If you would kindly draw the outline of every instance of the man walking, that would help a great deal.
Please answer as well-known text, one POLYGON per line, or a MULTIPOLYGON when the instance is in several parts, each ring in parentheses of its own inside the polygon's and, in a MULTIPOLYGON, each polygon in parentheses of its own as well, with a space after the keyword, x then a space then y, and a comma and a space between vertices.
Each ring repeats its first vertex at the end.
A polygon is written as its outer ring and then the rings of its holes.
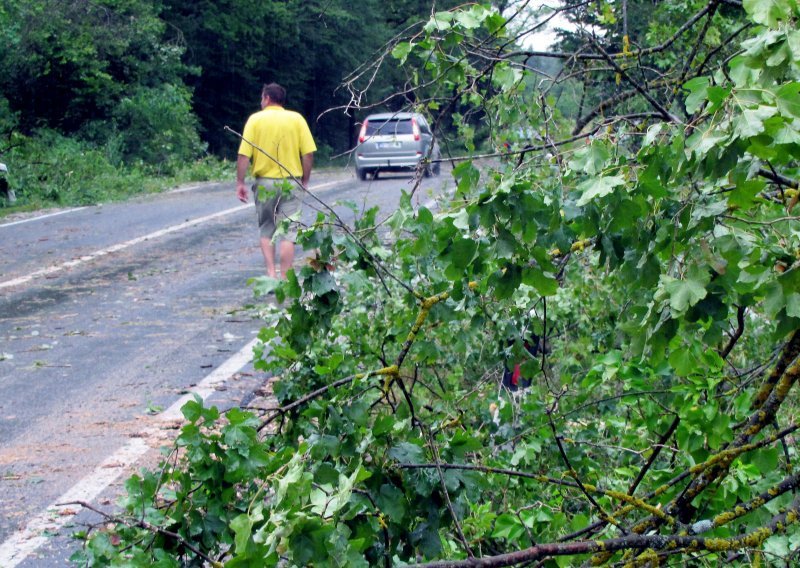
MULTIPOLYGON (((313 153, 317 149, 306 121, 299 113, 284 109, 286 90, 275 82, 263 86, 261 100, 261 111, 250 116, 245 125, 237 159, 237 196, 241 202, 248 202, 248 189, 244 181, 252 160, 252 176, 256 179, 250 190, 254 195, 260 231, 260 244, 269 277, 276 277, 274 234, 278 223, 282 220, 300 214, 302 201, 292 184, 291 177, 300 179, 303 189, 307 188, 313 164, 313 153)), ((281 278, 285 278, 293 262, 296 230, 290 230, 278 246, 281 278)))

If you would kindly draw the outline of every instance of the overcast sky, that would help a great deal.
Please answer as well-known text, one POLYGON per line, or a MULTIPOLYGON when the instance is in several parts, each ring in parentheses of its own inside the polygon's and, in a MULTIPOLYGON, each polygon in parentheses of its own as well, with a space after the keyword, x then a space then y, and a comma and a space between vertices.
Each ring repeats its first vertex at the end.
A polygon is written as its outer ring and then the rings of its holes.
MULTIPOLYGON (((532 34, 529 34, 522 38, 521 44, 531 50, 538 51, 546 51, 557 38, 556 33, 557 29, 564 28, 568 29, 572 27, 570 23, 559 14, 549 21, 545 27, 532 34)), ((538 9, 549 6, 555 6, 558 4, 553 0, 534 0, 529 3, 529 9, 533 12, 538 9)), ((541 14, 535 19, 530 19, 525 23, 525 27, 529 29, 535 26, 535 22, 545 20, 548 16, 548 12, 544 9, 541 14)))

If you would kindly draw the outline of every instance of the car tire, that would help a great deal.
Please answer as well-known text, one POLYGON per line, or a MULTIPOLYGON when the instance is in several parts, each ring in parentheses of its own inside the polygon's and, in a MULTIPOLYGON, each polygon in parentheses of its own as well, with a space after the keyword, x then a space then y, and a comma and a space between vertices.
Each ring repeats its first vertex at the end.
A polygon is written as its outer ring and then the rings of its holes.
POLYGON ((364 168, 357 168, 356 170, 357 176, 360 180, 365 181, 366 181, 367 177, 367 170, 364 168))
POLYGON ((434 176, 439 176, 441 172, 441 163, 437 162, 432 166, 431 171, 434 176))

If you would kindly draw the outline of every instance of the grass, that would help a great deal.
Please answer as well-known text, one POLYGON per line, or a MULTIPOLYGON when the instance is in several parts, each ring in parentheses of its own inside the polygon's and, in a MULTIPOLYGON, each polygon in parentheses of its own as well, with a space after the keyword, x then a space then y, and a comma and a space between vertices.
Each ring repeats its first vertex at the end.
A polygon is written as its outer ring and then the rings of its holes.
MULTIPOLYGON (((13 214, 51 208, 72 207, 124 200, 138 195, 158 193, 188 183, 222 181, 234 181, 236 163, 208 155, 196 160, 166 162, 156 165, 140 163, 129 164, 121 163, 108 148, 99 147, 49 131, 43 131, 32 137, 27 137, 0 157, 9 169, 8 180, 18 199, 13 205, 0 197, 0 219, 13 214)), ((316 159, 315 170, 345 167, 347 158, 330 159, 324 150, 316 159)))
POLYGON ((55 207, 71 207, 123 200, 136 195, 160 192, 185 183, 231 179, 234 165, 210 155, 194 160, 169 160, 159 164, 125 163, 119 159, 118 154, 110 145, 100 146, 44 129, 30 136, 17 136, 0 158, 8 167, 7 179, 11 189, 15 190, 17 201, 13 204, 0 197, 0 218, 11 214, 55 207))
POLYGON ((43 173, 36 165, 16 168, 14 163, 9 164, 9 182, 16 191, 17 201, 13 205, 0 198, 0 218, 16 213, 59 207, 71 207, 123 200, 137 195, 157 193, 191 182, 216 181, 231 179, 234 167, 231 163, 212 157, 205 158, 174 168, 167 174, 140 165, 106 169, 93 167, 83 171, 74 169, 64 172, 49 170, 43 173))

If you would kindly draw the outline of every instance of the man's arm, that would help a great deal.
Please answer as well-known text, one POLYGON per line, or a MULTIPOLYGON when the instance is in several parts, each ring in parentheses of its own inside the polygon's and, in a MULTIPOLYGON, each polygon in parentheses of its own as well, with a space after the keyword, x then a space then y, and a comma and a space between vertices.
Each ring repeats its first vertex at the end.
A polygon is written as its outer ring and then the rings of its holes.
POLYGON ((313 152, 310 152, 301 156, 302 170, 303 171, 301 180, 304 188, 307 188, 308 186, 313 165, 313 152))
POLYGON ((237 195, 238 199, 244 203, 248 202, 248 191, 245 182, 246 175, 250 164, 250 158, 242 154, 239 154, 237 160, 237 166, 236 170, 237 174, 237 181, 236 185, 237 195))

